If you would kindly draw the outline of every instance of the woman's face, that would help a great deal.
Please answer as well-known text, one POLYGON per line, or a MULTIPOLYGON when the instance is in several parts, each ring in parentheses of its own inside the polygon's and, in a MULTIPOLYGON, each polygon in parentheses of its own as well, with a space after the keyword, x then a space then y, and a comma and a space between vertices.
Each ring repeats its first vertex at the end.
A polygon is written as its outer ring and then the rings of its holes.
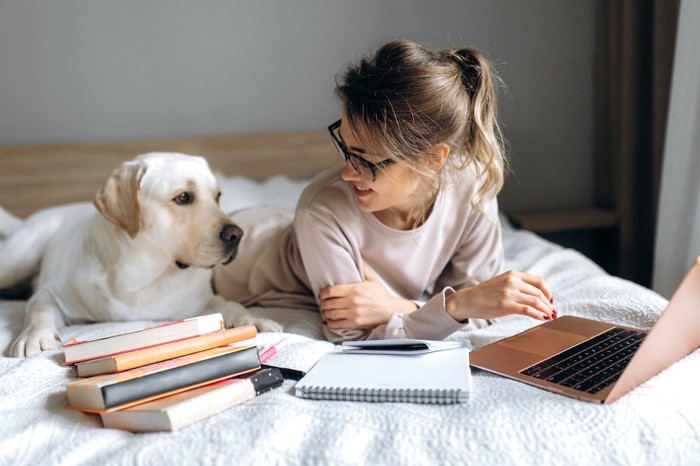
MULTIPOLYGON (((412 227, 414 218, 410 218, 427 200, 429 196, 425 193, 419 178, 403 164, 397 163, 378 169, 375 182, 366 178, 357 173, 347 160, 341 173, 342 179, 352 185, 354 195, 360 209, 365 212, 372 213, 381 221, 392 228, 405 229, 412 227)), ((372 154, 367 151, 362 141, 357 139, 349 127, 345 114, 341 119, 340 136, 348 149, 373 163, 378 163, 387 158, 387 154, 372 154)))

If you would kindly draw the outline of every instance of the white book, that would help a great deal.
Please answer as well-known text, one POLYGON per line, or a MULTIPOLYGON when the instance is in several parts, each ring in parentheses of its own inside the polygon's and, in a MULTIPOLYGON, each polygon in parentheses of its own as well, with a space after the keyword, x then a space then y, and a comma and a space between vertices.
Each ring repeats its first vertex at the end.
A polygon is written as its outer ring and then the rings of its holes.
POLYGON ((169 322, 133 331, 87 341, 72 342, 63 346, 66 365, 88 360, 105 357, 126 352, 202 335, 223 329, 224 325, 223 316, 219 313, 212 314, 181 320, 169 322))
POLYGON ((443 404, 467 402, 471 388, 471 372, 469 364, 469 350, 465 348, 455 348, 438 351, 433 351, 416 354, 381 354, 373 353, 365 354, 340 350, 331 352, 323 356, 295 386, 296 397, 321 400, 428 403, 443 404))

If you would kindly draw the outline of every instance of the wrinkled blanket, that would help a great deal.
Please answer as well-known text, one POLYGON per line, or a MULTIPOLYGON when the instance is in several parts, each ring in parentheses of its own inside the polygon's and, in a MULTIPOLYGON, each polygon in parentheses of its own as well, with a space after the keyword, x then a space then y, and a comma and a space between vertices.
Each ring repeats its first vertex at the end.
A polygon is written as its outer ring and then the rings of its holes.
MULTIPOLYGON (((293 395, 293 381, 286 381, 282 387, 174 433, 137 434, 102 428, 99 416, 64 409, 67 402, 64 385, 74 378, 74 369, 62 365, 62 351, 54 351, 24 359, 7 358, 8 347, 23 325, 23 301, 0 301, 0 456, 0 465, 260 464, 350 465, 361 464, 537 464, 700 464, 700 350, 693 353, 611 405, 604 406, 578 401, 474 369, 472 398, 466 403, 455 405, 424 405, 397 403, 364 403, 303 400, 293 395)), ((653 291, 609 275, 580 253, 554 245, 529 232, 505 228, 504 239, 508 267, 543 275, 555 295, 558 314, 585 316, 641 328, 650 328, 667 302, 653 291)), ((259 334, 255 342, 261 345, 287 337, 292 343, 269 362, 305 370, 334 346, 322 338, 318 313, 280 309, 253 309, 258 313, 274 318, 285 325, 285 334, 259 334)), ((300 185, 280 178, 262 184, 240 179, 222 179, 225 206, 231 210, 261 203, 292 206, 300 185), (239 195, 243 186, 249 198, 239 195)), ((512 316, 482 330, 457 332, 450 337, 474 349, 537 324, 530 319, 512 316)), ((154 322, 141 321, 69 326, 61 331, 62 339, 84 339, 137 329, 154 322)))

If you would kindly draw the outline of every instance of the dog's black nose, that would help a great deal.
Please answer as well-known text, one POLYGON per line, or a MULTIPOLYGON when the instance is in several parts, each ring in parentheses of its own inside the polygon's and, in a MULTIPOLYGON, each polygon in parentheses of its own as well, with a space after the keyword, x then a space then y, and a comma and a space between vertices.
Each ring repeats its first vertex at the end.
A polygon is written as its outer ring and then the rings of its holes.
POLYGON ((234 224, 225 224, 222 229, 220 233, 220 237, 224 242, 233 246, 237 246, 243 236, 243 232, 241 228, 234 224))

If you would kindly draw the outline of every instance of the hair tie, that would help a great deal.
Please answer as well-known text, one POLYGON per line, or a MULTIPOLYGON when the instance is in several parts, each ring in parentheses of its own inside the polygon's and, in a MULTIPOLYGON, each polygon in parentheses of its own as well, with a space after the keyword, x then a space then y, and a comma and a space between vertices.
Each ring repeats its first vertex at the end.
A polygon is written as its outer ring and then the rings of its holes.
POLYGON ((482 72, 478 57, 469 49, 456 49, 448 52, 447 57, 457 64, 461 77, 462 84, 471 96, 475 93, 481 84, 481 78, 482 72))

